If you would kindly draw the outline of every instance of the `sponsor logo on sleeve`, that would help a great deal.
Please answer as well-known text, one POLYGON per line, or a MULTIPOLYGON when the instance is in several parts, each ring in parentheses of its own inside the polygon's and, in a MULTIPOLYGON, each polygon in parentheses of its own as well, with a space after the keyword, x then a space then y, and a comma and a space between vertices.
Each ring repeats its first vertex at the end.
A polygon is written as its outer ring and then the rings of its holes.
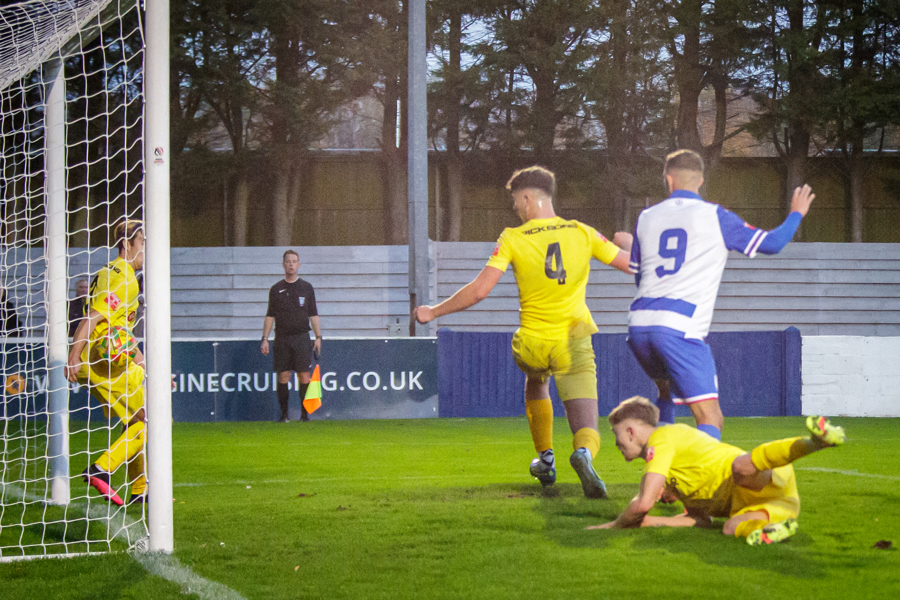
POLYGON ((599 239, 603 242, 608 242, 608 239, 603 235, 599 232, 596 232, 599 239))
POLYGON ((652 461, 655 455, 655 447, 651 446, 647 448, 646 457, 646 462, 649 462, 648 463, 652 461))
POLYGON ((120 298, 114 293, 110 293, 105 297, 105 301, 111 310, 115 311, 121 303, 120 298))
POLYGON ((752 230, 756 230, 757 229, 755 226, 751 225, 748 223, 744 222, 743 226, 752 230))
POLYGON ((497 243, 491 255, 492 256, 498 256, 500 248, 500 244, 498 243, 497 243))

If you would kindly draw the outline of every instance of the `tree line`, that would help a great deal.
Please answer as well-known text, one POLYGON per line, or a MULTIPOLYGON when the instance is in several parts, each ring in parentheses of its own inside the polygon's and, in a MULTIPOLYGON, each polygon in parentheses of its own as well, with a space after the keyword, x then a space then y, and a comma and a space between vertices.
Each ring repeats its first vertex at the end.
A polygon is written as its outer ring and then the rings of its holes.
MULTIPOLYGON (((728 138, 745 133, 773 149, 781 166, 786 211, 791 189, 806 179, 808 158, 824 154, 841 158, 851 207, 851 240, 862 241, 865 155, 898 150, 892 135, 900 119, 900 3, 889 0, 679 0, 428 0, 429 87, 428 106, 430 144, 443 155, 447 223, 445 240, 458 240, 460 235, 464 157, 476 151, 528 156, 535 162, 549 164, 560 150, 598 149, 606 153, 601 167, 609 180, 620 183, 609 190, 618 225, 628 226, 630 199, 644 194, 630 167, 636 160, 659 159, 667 152, 682 147, 700 152, 711 167, 718 163, 728 138), (712 131, 701 129, 701 100, 710 96, 715 114, 712 131), (752 101, 753 108, 739 124, 730 123, 735 100, 752 101)), ((230 197, 231 244, 247 244, 249 203, 254 201, 249 178, 263 163, 272 174, 271 215, 273 245, 290 244, 292 224, 304 204, 303 158, 341 118, 341 108, 356 99, 374 97, 382 108, 379 156, 386 201, 384 217, 388 243, 405 244, 407 239, 406 158, 407 0, 172 0, 171 117, 174 184, 193 175, 201 161, 224 162, 230 197)))

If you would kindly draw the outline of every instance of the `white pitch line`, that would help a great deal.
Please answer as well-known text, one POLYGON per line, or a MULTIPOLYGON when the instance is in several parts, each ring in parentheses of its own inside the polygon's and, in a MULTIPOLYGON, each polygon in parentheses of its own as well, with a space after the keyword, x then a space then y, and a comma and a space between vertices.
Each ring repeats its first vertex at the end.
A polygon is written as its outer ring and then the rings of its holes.
POLYGON ((843 475, 878 479, 882 479, 894 481, 900 481, 900 477, 887 475, 863 473, 853 470, 846 470, 826 468, 806 467, 797 467, 797 470, 830 473, 834 473, 843 475))
MULTIPOLYGON (((144 552, 136 549, 127 553, 150 573, 163 578, 180 586, 183 592, 197 595, 202 600, 247 600, 244 596, 221 583, 208 580, 181 564, 175 556, 169 554, 153 552, 144 552)), ((130 546, 134 546, 129 533, 136 525, 142 534, 147 533, 143 523, 126 515, 122 515, 123 526, 115 532, 112 539, 121 538, 130 546)), ((91 520, 103 523, 110 532, 112 518, 119 520, 120 516, 110 517, 107 507, 86 505, 85 515, 91 520)), ((16 485, 1 484, 4 492, 8 491, 22 499, 31 502, 43 502, 44 498, 24 491, 16 485)), ((34 558, 45 559, 73 557, 70 555, 36 555, 38 556, 10 557, 17 560, 34 558)), ((103 553, 79 553, 78 556, 95 556, 103 553)), ((81 506, 81 503, 71 503, 70 506, 81 506)))
MULTIPOLYGON (((249 485, 284 484, 298 483, 303 485, 323 482, 346 481, 379 481, 385 478, 380 476, 343 476, 339 477, 317 478, 303 478, 280 480, 252 481, 238 481, 190 482, 174 483, 172 487, 192 488, 214 486, 249 485)), ((391 478, 393 480, 459 480, 461 476, 454 474, 447 475, 423 476, 403 476, 391 478)), ((467 482, 485 480, 495 482, 497 478, 488 475, 468 477, 467 482)), ((524 480, 532 480, 532 476, 523 474, 517 477, 524 480)))
POLYGON ((181 564, 176 557, 165 553, 147 552, 136 552, 131 555, 149 572, 181 586, 183 593, 195 594, 203 600, 246 600, 246 598, 234 590, 220 583, 208 580, 181 564))

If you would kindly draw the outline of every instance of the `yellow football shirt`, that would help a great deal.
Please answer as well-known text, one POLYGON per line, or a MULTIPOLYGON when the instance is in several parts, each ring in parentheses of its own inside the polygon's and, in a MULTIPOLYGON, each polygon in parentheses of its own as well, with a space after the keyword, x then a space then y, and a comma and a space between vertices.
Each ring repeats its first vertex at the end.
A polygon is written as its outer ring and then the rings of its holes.
POLYGON ((518 227, 504 229, 487 264, 505 272, 508 265, 512 265, 519 292, 520 312, 520 330, 544 339, 558 340, 594 334, 597 329, 585 301, 585 295, 592 257, 606 264, 612 262, 620 250, 593 228, 578 221, 554 217, 547 219, 533 219, 518 227))
POLYGON ((746 452, 742 449, 718 441, 703 432, 684 424, 662 425, 652 433, 648 441, 647 458, 644 473, 658 473, 666 478, 666 488, 682 501, 686 507, 700 510, 713 517, 729 517, 734 486, 731 467, 734 459, 746 452))
POLYGON ((106 320, 99 324, 90 335, 90 340, 95 340, 105 334, 111 326, 125 327, 130 331, 134 324, 137 312, 140 289, 133 267, 124 258, 120 257, 108 264, 97 273, 91 283, 89 290, 89 300, 84 310, 93 309, 103 315, 106 320))

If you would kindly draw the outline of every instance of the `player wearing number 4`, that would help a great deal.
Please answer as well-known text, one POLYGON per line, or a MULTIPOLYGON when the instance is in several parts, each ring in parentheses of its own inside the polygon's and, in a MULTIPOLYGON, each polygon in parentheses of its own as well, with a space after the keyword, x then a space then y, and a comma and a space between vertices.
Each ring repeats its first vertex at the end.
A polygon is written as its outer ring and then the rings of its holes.
POLYGON ((128 503, 145 503, 147 487, 144 469, 145 414, 143 389, 144 361, 140 350, 135 348, 120 358, 109 357, 110 332, 117 332, 130 344, 134 342, 130 332, 135 320, 140 290, 135 272, 142 269, 144 258, 144 236, 141 221, 125 221, 116 227, 114 233, 119 251, 119 257, 99 271, 90 284, 84 315, 76 329, 66 368, 67 380, 88 386, 90 392, 100 403, 108 418, 111 412, 122 422, 122 433, 97 460, 82 473, 85 481, 99 492, 103 498, 120 506, 124 502, 111 486, 110 474, 127 462, 128 479, 131 484, 131 497, 128 503))
POLYGON ((592 257, 630 274, 626 254, 591 227, 574 220, 565 220, 555 215, 553 203, 556 185, 554 173, 537 166, 515 172, 506 186, 514 199, 514 208, 524 225, 505 229, 485 267, 475 279, 446 300, 434 306, 418 306, 414 312, 418 322, 423 324, 441 316, 464 310, 485 298, 511 264, 519 290, 520 327, 513 336, 512 349, 515 362, 525 374, 525 408, 535 448, 539 455, 531 464, 530 473, 544 485, 552 485, 557 479, 552 443, 553 410, 549 390, 549 377, 554 377, 574 438, 570 463, 580 478, 585 496, 603 498, 607 490, 591 464, 599 449, 597 379, 591 336, 597 329, 585 301, 585 294, 592 257))
POLYGON ((768 232, 751 226, 733 213, 700 197, 699 190, 703 183, 704 166, 701 157, 693 151, 680 150, 667 156, 663 174, 670 193, 669 199, 643 211, 637 220, 634 236, 619 232, 614 239, 621 247, 631 249, 631 264, 638 288, 628 316, 628 343, 646 374, 656 382, 661 423, 674 423, 674 404, 688 404, 700 430, 720 440, 724 417, 719 406, 716 370, 712 354, 705 340, 709 330, 719 286, 729 250, 736 250, 752 258, 758 253, 777 254, 791 240, 814 197, 808 184, 794 190, 790 214, 780 226, 768 232))

